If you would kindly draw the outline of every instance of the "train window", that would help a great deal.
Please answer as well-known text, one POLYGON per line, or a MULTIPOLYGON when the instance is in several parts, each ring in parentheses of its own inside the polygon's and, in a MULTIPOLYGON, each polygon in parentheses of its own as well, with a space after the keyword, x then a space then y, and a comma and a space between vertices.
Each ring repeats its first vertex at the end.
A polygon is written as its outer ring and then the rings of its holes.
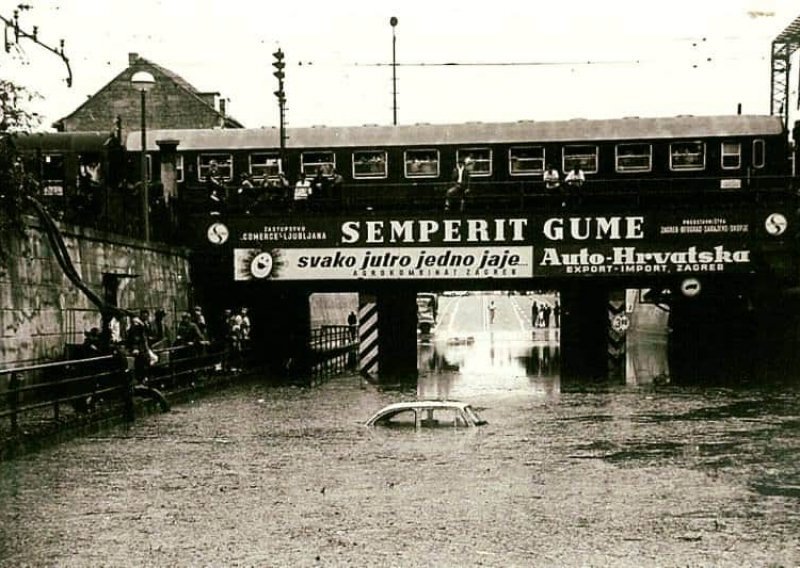
POLYGON ((386 151, 378 150, 363 150, 361 151, 354 151, 352 155, 353 169, 353 178, 387 178, 387 155, 386 151))
POLYGON ((681 142, 670 144, 670 168, 673 170, 702 170, 705 166, 705 150, 704 143, 695 141, 693 142, 681 142))
POLYGON ((721 147, 721 165, 723 169, 739 169, 741 166, 741 156, 742 152, 741 143, 737 142, 722 142, 721 147))
POLYGON ((471 172, 472 176, 492 176, 492 153, 491 149, 485 148, 467 148, 457 150, 457 161, 461 161, 470 158, 473 162, 473 168, 471 172))
POLYGON ((416 149, 405 151, 404 157, 405 169, 405 176, 409 178, 430 177, 439 177, 439 151, 434 149, 416 149))
POLYGON ((249 156, 249 172, 255 179, 260 180, 272 178, 277 178, 282 170, 281 166, 279 153, 271 152, 273 153, 251 153, 249 156))
POLYGON ((765 165, 765 141, 762 139, 758 139, 753 141, 753 168, 763 168, 765 165))
POLYGON ((303 152, 301 155, 301 171, 307 175, 313 177, 319 170, 325 175, 331 175, 335 167, 335 155, 333 151, 317 151, 313 152, 303 152))
POLYGON ((509 149, 509 171, 510 175, 527 175, 534 174, 539 175, 543 174, 545 165, 545 151, 544 147, 538 146, 530 147, 513 147, 509 149))
POLYGON ((230 181, 233 179, 233 171, 232 158, 231 154, 218 154, 202 154, 198 156, 198 177, 199 181, 205 181, 211 166, 211 162, 215 162, 220 176, 223 180, 230 181))
POLYGON ((65 160, 63 154, 45 154, 42 158, 41 172, 42 194, 48 196, 60 196, 64 194, 65 164, 65 160))
POLYGON ((562 162, 563 171, 571 171, 575 166, 579 166, 585 173, 596 173, 598 170, 598 150, 597 146, 591 145, 568 145, 563 148, 563 164, 562 162))
POLYGON ((651 144, 641 143, 636 144, 618 144, 616 147, 616 172, 649 172, 652 168, 652 148, 651 144))

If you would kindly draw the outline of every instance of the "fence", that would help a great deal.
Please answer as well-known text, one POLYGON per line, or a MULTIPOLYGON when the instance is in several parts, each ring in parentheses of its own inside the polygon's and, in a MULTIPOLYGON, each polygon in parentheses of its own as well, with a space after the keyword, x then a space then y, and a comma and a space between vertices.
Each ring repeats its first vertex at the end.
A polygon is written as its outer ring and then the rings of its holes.
POLYGON ((322 325, 321 327, 312 330, 310 340, 311 362, 311 384, 317 384, 337 374, 356 369, 358 342, 356 328, 346 325, 322 325))
POLYGON ((121 353, 20 367, 0 371, 0 439, 4 432, 14 437, 27 432, 58 425, 81 416, 108 414, 120 414, 129 420, 133 419, 134 398, 139 397, 154 398, 165 404, 158 390, 174 392, 195 387, 203 380, 223 370, 224 348, 213 345, 173 347, 157 350, 158 361, 144 371, 133 359, 121 353))
MULTIPOLYGON (((186 389, 193 389, 210 377, 228 377, 234 371, 252 367, 251 351, 247 350, 233 354, 222 342, 199 346, 177 346, 155 350, 159 360, 146 368, 137 366, 133 358, 121 353, 25 366, 0 371, 0 440, 4 433, 15 436, 23 431, 61 423, 79 416, 88 416, 99 412, 120 413, 128 419, 133 419, 134 398, 144 396, 158 399, 153 390, 173 393, 186 389)), ((355 329, 346 325, 324 325, 311 331, 309 350, 311 359, 309 384, 316 385, 333 376, 355 368, 357 359, 357 334, 355 329)))

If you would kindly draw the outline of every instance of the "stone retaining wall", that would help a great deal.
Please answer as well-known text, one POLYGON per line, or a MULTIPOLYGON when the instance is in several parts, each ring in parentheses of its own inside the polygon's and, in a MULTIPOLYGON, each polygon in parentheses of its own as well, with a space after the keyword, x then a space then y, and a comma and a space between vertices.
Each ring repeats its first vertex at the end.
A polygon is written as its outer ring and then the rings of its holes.
MULTIPOLYGON (((3 248, 9 255, 6 261, 0 264, 0 367, 9 367, 25 362, 42 361, 62 358, 67 343, 82 343, 84 331, 100 326, 100 312, 65 276, 53 253, 46 234, 36 218, 28 218, 25 239, 13 233, 2 234, 3 248)), ((132 309, 148 308, 152 312, 161 307, 167 312, 167 325, 173 330, 175 323, 175 314, 189 306, 191 288, 187 250, 154 243, 146 243, 75 226, 59 224, 73 264, 85 283, 99 295, 103 297, 103 274, 119 274, 118 306, 132 309)))

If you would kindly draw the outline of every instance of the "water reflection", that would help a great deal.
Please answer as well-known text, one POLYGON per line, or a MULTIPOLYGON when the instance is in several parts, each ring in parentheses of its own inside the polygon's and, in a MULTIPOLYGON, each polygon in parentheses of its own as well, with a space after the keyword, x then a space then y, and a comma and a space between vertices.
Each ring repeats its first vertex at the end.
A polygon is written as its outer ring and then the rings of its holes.
POLYGON ((416 394, 421 398, 459 399, 479 394, 507 394, 524 392, 538 397, 551 398, 559 392, 559 348, 557 330, 535 332, 485 332, 463 337, 436 338, 432 341, 420 343, 418 347, 418 363, 419 375, 416 394))
MULTIPOLYGON (((549 330, 485 332, 462 337, 434 337, 418 344, 418 379, 416 383, 417 396, 424 398, 465 398, 477 394, 522 392, 539 396, 555 396, 565 389, 600 386, 596 377, 561 377, 561 356, 558 329, 549 330)), ((687 355, 685 360, 676 357, 666 332, 643 331, 628 334, 623 375, 602 380, 600 384, 635 387, 696 386, 704 387, 715 386, 746 387, 797 383, 797 373, 788 372, 794 365, 783 365, 777 374, 771 369, 788 358, 774 349, 767 358, 747 353, 752 360, 747 364, 721 364, 715 359, 696 361, 687 355), (691 366, 692 374, 685 373, 685 366, 691 366)))

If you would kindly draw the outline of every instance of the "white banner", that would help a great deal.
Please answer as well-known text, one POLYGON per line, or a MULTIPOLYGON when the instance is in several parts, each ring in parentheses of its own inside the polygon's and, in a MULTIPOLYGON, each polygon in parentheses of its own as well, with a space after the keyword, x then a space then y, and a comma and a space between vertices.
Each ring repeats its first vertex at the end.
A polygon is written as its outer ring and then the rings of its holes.
POLYGON ((287 249, 283 248, 269 249, 240 248, 234 249, 234 279, 238 281, 271 279, 278 280, 406 279, 509 278, 530 278, 533 274, 533 249, 529 246, 488 246, 484 247, 413 247, 381 248, 345 248, 341 249, 319 248, 287 249))

